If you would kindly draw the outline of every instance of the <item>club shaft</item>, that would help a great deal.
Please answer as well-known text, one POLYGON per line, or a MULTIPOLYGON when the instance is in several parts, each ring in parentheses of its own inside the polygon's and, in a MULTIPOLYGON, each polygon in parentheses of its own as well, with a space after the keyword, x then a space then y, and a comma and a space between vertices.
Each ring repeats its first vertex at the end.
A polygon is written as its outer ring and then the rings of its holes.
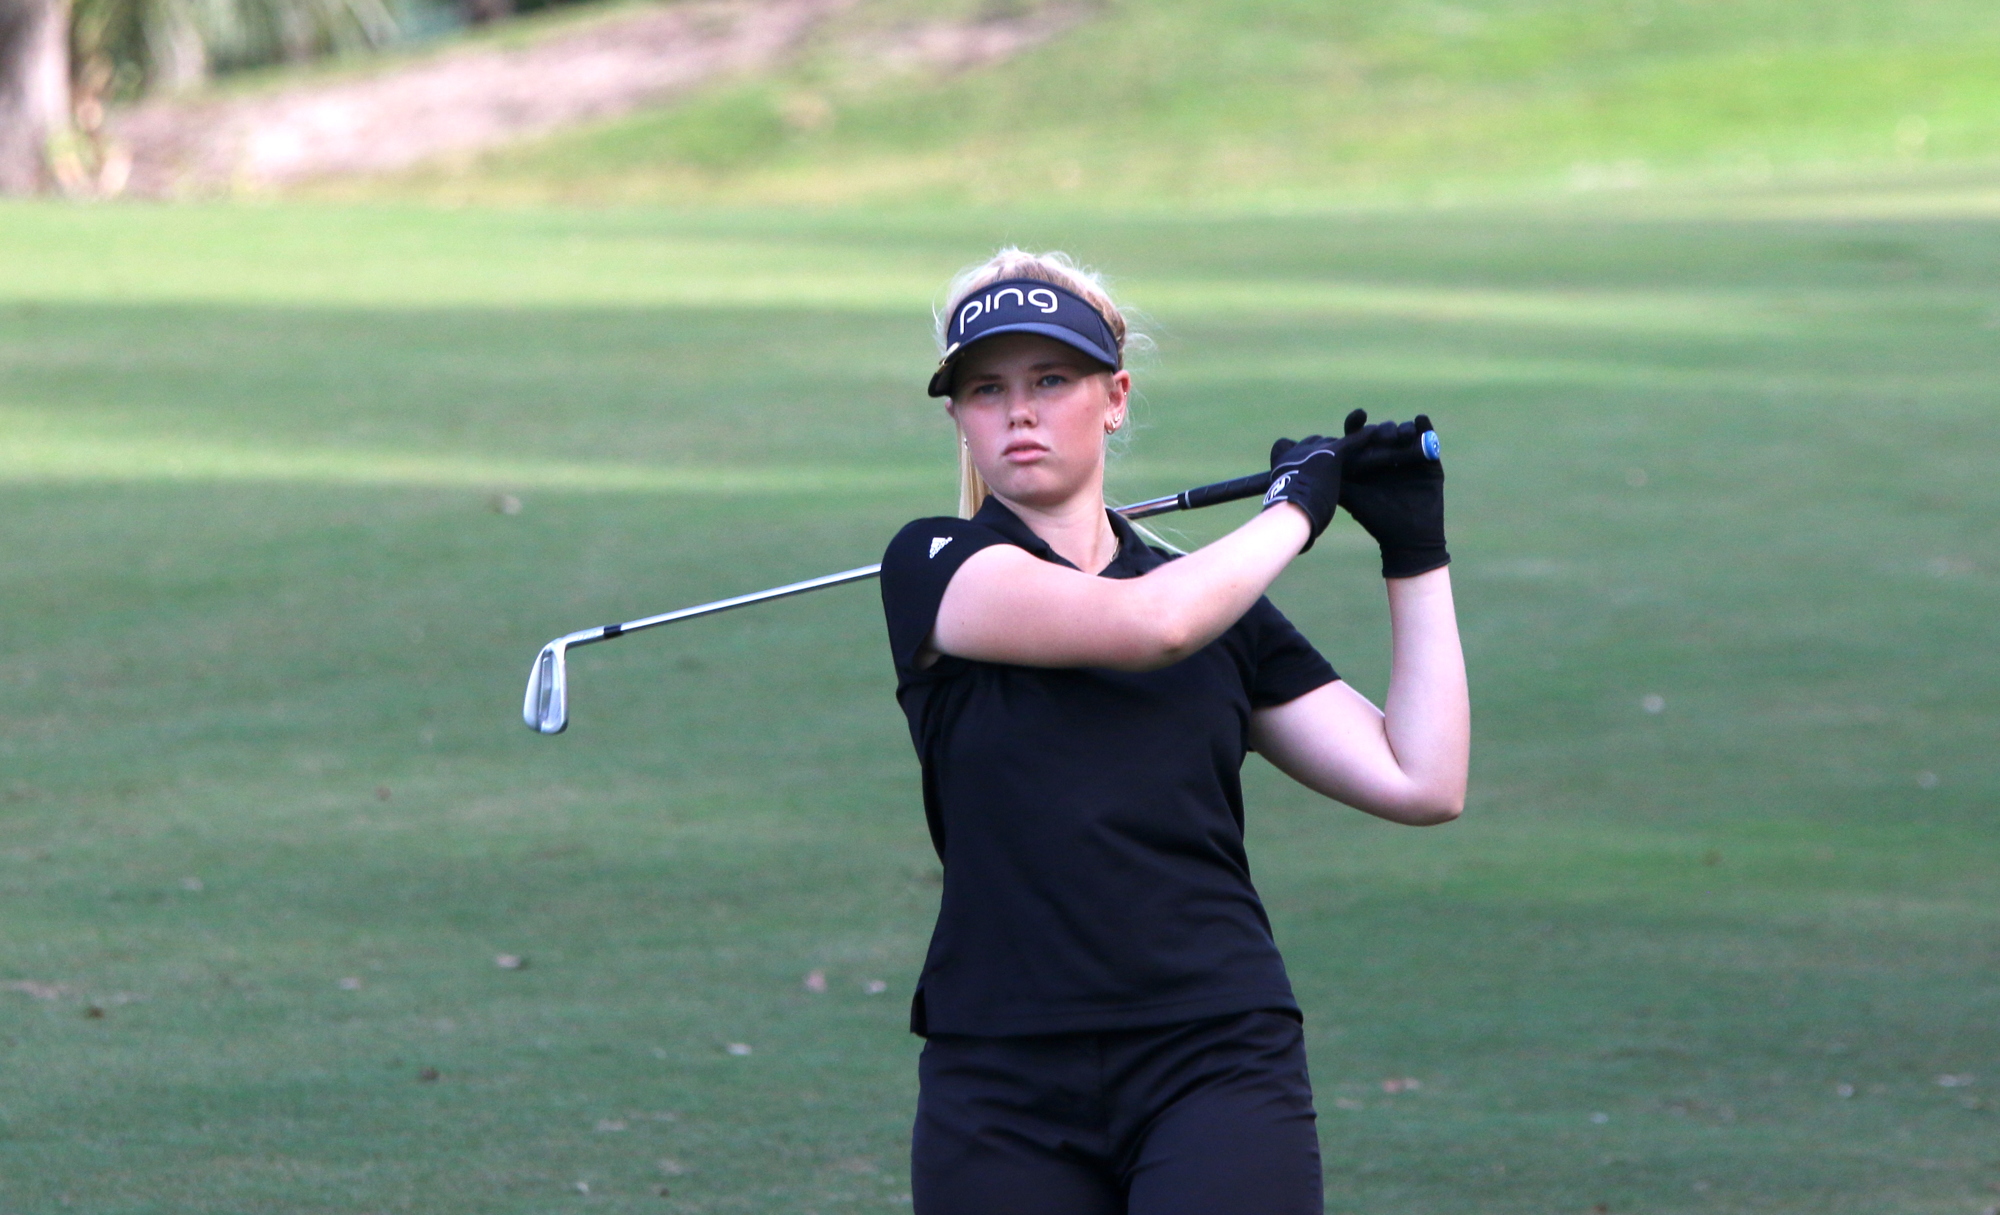
POLYGON ((1128 519, 1137 519, 1183 510, 1197 509, 1243 498, 1262 495, 1268 488, 1272 475, 1269 470, 1234 479, 1193 488, 1174 494, 1114 508, 1122 516, 1128 519))
MULTIPOLYGON (((882 566, 875 564, 621 623, 602 626, 572 634, 564 640, 569 648, 611 639, 647 629, 876 577, 882 566)), ((1272 474, 1264 472, 1190 489, 1175 494, 1114 508, 1123 517, 1136 519, 1207 506, 1262 494, 1268 486, 1272 474)))
POLYGON ((750 605, 772 601, 825 588, 876 577, 882 568, 876 564, 681 609, 618 624, 612 624, 570 635, 566 640, 568 647, 573 648, 680 621, 715 614, 750 605))

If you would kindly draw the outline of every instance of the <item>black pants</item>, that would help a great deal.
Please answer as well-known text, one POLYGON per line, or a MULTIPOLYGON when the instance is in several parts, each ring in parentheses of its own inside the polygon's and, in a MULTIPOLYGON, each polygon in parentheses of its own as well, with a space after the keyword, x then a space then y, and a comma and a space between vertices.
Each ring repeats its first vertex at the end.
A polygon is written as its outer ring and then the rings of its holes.
POLYGON ((934 1035, 926 1043, 920 1065, 921 1090, 913 1139, 914 1215, 1322 1215, 1320 1158, 1300 1023, 1281 1011, 1252 1013, 1144 1030, 1002 1038, 934 1035))

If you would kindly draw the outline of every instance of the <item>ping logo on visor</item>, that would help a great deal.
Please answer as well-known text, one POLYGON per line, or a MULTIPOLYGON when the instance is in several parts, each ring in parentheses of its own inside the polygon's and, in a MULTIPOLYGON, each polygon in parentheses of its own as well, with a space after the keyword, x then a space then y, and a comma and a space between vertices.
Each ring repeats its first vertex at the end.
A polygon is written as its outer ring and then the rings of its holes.
POLYGON ((1117 342, 1109 323, 1088 301, 1060 286, 1038 280, 1010 279, 990 284, 961 301, 948 322, 945 354, 930 382, 928 392, 931 397, 950 396, 956 359, 974 342, 1000 334, 1022 332, 1041 335, 1063 343, 1114 370, 1122 366, 1117 342))

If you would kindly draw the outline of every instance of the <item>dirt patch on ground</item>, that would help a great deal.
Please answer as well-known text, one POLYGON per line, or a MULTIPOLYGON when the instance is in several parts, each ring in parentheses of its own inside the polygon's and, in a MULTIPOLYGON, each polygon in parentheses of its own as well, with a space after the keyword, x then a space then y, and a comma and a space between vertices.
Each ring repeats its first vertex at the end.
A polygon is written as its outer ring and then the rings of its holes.
POLYGON ((381 173, 402 169, 445 154, 477 151, 584 122, 609 118, 671 98, 722 74, 769 68, 822 22, 854 0, 721 0, 665 6, 517 48, 465 48, 364 78, 300 85, 240 100, 149 104, 120 117, 113 134, 133 156, 129 190, 152 195, 279 186, 315 177, 381 173))
POLYGON ((971 22, 938 22, 899 29, 865 45, 854 45, 849 48, 856 56, 894 70, 964 71, 1011 57, 1065 31, 1097 12, 1099 5, 1089 3, 1056 4, 1019 17, 971 22))
MULTIPOLYGON (((150 197, 269 189, 316 178, 393 172, 444 156, 475 153, 575 125, 612 118, 672 99, 720 76, 769 70, 797 53, 813 33, 859 0, 682 0, 516 48, 468 47, 358 78, 304 83, 248 97, 150 103, 122 113, 113 120, 110 137, 131 158, 126 190, 150 197)), ((932 24, 896 30, 851 51, 883 70, 966 70, 1016 54, 1082 21, 1094 5, 1051 7, 1009 20, 932 24)))

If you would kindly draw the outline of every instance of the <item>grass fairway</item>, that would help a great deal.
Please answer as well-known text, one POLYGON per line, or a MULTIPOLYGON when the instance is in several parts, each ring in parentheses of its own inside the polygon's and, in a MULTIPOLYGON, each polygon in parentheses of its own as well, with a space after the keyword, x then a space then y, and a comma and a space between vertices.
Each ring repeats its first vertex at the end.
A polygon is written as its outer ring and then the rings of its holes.
MULTIPOLYGON (((841 589, 579 653, 571 734, 537 739, 516 716, 529 657, 554 633, 871 561, 900 522, 951 502, 949 430, 922 392, 929 292, 1000 238, 1064 245, 1115 270, 1161 340, 1117 487, 1135 496, 1249 470, 1275 435, 1327 427, 1355 403, 1394 417, 1428 409, 1444 431, 1477 719, 1475 790, 1466 819, 1443 831, 1392 829, 1315 801, 1251 761, 1251 854, 1308 1016, 1333 1211, 1422 1213, 1713 1212, 1970 1215, 2000 1203, 2000 762, 1999 221, 1621 217, 1592 211, 1223 219, 347 210, 301 207, 0 209, 0 1210, 11 1212, 892 1212, 909 1199, 903 1162, 917 1044, 902 1027, 937 888, 872 590, 841 589)), ((1341 527, 1281 582, 1275 597, 1361 688, 1379 695, 1386 667, 1381 594, 1365 544, 1341 527)), ((1194 542, 1243 517, 1239 506, 1184 520, 1194 542)))
POLYGON ((1331 199, 1489 199, 1497 192, 1603 191, 1668 179, 1751 184, 1861 165, 1891 172, 2000 156, 2000 9, 1988 0, 1353 0, 1111 0, 1082 6, 1054 0, 862 0, 822 29, 798 64, 746 78, 726 78, 683 102, 580 128, 464 163, 443 163, 391 181, 322 187, 340 193, 495 199, 989 205, 1060 197, 1077 206, 1237 205, 1310 207, 1331 199), (926 69, 862 49, 907 41, 912 23, 1025 16, 1040 9, 1088 17, 1034 52, 974 71, 926 69))

